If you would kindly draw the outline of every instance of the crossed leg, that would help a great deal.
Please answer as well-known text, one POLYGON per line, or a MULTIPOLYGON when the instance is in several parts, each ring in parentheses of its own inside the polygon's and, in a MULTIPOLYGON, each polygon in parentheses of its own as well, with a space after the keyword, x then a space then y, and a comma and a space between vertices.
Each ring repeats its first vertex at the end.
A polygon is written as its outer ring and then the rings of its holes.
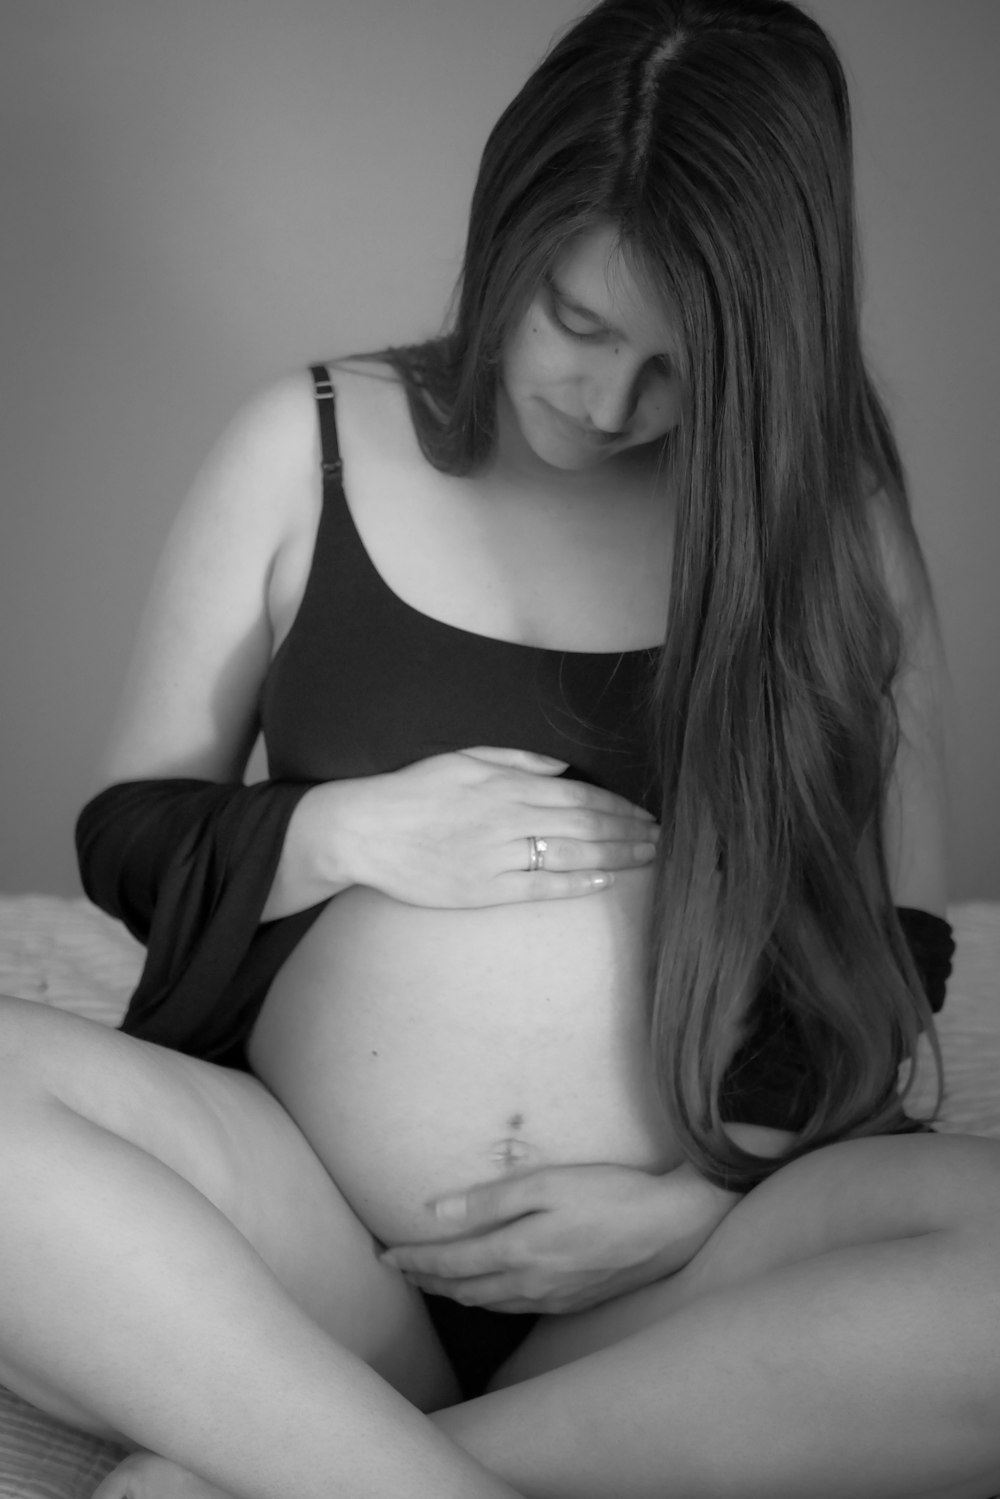
MULTIPOLYGON (((987 1140, 906 1136, 833 1146, 779 1172, 736 1208, 688 1268, 668 1280, 575 1317, 547 1318, 499 1374, 489 1395, 432 1415, 431 1421, 530 1499, 604 1499, 613 1492, 636 1499, 985 1499, 1000 1491, 1000 1148, 987 1140)), ((102 1490, 100 1499, 216 1499, 174 1472, 153 1469, 148 1486, 102 1490)))
POLYGON ((826 1148, 778 1172, 737 1206, 690 1265, 670 1279, 575 1317, 546 1319, 504 1367, 487 1396, 436 1414, 431 1420, 530 1499, 604 1499, 613 1492, 639 1499, 979 1499, 1000 1493, 1000 1143, 971 1137, 905 1136, 852 1142, 826 1148))
POLYGON ((111 1032, 88 1021, 15 999, 0 1001, 0 1379, 20 1395, 65 1420, 159 1453, 242 1499, 323 1499, 346 1488, 353 1494, 508 1499, 511 1491, 434 1428, 420 1411, 455 1397, 455 1382, 419 1299, 398 1276, 378 1264, 374 1244, 287 1115, 257 1081, 111 1032))
POLYGON ((421 1307, 399 1278, 377 1265, 371 1241, 289 1119, 257 1082, 13 1000, 0 1009, 0 1127, 5 1144, 0 1169, 1 1376, 22 1395, 81 1424, 127 1436, 243 1499, 318 1499, 345 1487, 354 1495, 582 1499, 618 1493, 637 1499, 987 1499, 1000 1485, 1000 1145, 980 1139, 917 1136, 839 1144, 783 1169, 736 1207, 690 1266, 669 1280, 575 1318, 548 1319, 481 1399, 425 1416, 454 1386, 421 1307))

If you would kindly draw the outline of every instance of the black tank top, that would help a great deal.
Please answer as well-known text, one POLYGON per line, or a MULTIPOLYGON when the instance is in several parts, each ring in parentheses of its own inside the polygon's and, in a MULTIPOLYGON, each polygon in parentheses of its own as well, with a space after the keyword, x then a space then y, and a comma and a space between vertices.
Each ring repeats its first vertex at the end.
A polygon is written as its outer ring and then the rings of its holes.
POLYGON ((322 508, 310 571, 298 613, 266 676, 261 699, 261 722, 272 779, 324 781, 386 772, 440 753, 481 745, 526 749, 568 761, 570 776, 610 789, 658 814, 657 777, 651 757, 647 703, 659 650, 651 648, 621 652, 572 652, 519 644, 479 634, 436 620, 406 603, 387 586, 364 547, 346 499, 334 412, 334 391, 325 368, 313 368, 320 420, 324 480, 322 508))

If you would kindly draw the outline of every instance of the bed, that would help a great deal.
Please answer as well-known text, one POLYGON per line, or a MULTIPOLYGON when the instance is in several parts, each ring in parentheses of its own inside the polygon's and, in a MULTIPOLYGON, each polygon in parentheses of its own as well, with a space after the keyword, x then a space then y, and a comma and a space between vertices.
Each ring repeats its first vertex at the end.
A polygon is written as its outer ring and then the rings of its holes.
MULTIPOLYGON (((24 895, 0 898, 0 991, 82 1014, 101 1024, 116 1025, 140 969, 142 949, 121 927, 83 899, 24 895)), ((1000 902, 956 904, 949 913, 956 934, 957 954, 939 1029, 946 1069, 946 1098, 938 1128, 951 1132, 971 1132, 1000 1138, 1000 902)), ((86 1499, 123 1454, 114 1445, 73 1431, 33 1409, 0 1387, 0 1499, 86 1499)), ((926 1048, 922 1046, 911 1113, 929 1105, 934 1086, 926 1048)))

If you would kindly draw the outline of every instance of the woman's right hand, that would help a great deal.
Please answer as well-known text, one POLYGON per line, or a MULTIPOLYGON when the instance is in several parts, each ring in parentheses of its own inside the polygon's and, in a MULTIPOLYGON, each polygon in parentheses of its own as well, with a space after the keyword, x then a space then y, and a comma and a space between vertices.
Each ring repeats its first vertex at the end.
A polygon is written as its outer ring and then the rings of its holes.
POLYGON ((315 817, 312 845, 317 858, 331 857, 326 873, 335 889, 353 883, 369 886, 408 904, 441 908, 464 908, 587 895, 610 885, 614 871, 642 866, 653 860, 658 828, 653 816, 614 793, 560 776, 566 762, 520 750, 479 747, 429 758, 394 772, 317 787, 305 800, 301 813, 315 817), (529 838, 537 839, 542 866, 529 871, 529 838))

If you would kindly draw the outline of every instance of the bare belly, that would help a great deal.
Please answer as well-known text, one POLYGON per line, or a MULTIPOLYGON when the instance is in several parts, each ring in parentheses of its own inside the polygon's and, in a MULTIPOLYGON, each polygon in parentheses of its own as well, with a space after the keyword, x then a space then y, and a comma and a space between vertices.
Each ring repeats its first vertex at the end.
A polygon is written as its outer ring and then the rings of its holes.
POLYGON ((334 899, 278 974, 249 1047, 252 1065, 301 1126, 351 1205, 376 1236, 387 1244, 443 1235, 428 1205, 434 1198, 513 1171, 551 1164, 614 1162, 663 1171, 680 1159, 657 1102, 649 1060, 644 1005, 648 872, 620 874, 612 890, 581 899, 463 911, 438 911, 404 905, 357 886, 334 899))

